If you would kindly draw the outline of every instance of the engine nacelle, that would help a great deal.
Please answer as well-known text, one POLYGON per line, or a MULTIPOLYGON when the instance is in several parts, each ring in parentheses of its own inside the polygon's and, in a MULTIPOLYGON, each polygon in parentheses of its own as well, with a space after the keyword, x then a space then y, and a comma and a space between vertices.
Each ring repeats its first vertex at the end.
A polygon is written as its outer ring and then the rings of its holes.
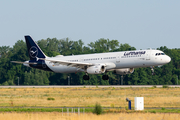
POLYGON ((105 72, 106 70, 105 65, 103 65, 99 64, 99 65, 92 66, 87 68, 87 73, 90 74, 100 74, 105 72))
POLYGON ((122 75, 130 74, 134 72, 134 68, 126 68, 122 69, 116 69, 115 68, 114 73, 122 75))

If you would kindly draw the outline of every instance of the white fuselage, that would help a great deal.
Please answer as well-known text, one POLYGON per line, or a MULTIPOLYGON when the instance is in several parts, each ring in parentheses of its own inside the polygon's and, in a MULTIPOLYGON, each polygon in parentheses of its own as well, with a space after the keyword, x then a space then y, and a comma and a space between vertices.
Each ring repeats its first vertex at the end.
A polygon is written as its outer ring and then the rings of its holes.
MULTIPOLYGON (((94 65, 101 64, 105 64, 106 66, 106 70, 109 71, 115 69, 132 68, 147 67, 152 66, 156 66, 163 65, 170 62, 171 60, 171 58, 163 53, 162 51, 158 50, 137 50, 135 51, 126 51, 118 52, 100 53, 89 54, 79 55, 65 56, 61 56, 51 57, 50 59, 67 61, 72 62, 91 63, 94 65)), ((73 73, 80 72, 84 71, 84 69, 80 69, 76 67, 71 67, 66 65, 62 65, 58 63, 54 63, 50 61, 45 61, 46 65, 53 71, 57 73, 73 73)))

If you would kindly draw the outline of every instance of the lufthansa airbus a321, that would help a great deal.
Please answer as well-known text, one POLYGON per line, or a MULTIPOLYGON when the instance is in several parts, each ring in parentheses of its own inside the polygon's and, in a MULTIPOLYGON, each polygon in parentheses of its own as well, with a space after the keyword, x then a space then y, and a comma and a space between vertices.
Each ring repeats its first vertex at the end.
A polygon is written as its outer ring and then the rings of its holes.
POLYGON ((107 80, 110 78, 105 74, 109 71, 113 71, 117 74, 123 75, 133 73, 134 69, 134 68, 147 67, 151 67, 153 73, 153 66, 160 66, 169 63, 172 59, 163 52, 159 50, 147 50, 125 51, 117 52, 99 53, 89 54, 79 55, 67 56, 59 55, 55 57, 47 57, 39 47, 30 36, 25 36, 28 52, 30 59, 29 61, 21 62, 16 61, 12 61, 12 62, 17 63, 21 63, 26 66, 43 70, 50 71, 57 73, 70 73, 85 72, 85 74, 83 77, 84 80, 89 80, 89 75, 87 74, 104 74, 102 77, 103 80, 107 80))

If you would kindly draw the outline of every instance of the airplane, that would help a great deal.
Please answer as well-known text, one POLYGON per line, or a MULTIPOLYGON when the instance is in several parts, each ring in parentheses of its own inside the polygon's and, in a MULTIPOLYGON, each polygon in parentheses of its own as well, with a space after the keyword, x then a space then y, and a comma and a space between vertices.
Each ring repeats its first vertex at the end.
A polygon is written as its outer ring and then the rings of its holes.
POLYGON ((32 36, 26 35, 28 36, 25 36, 26 43, 28 50, 28 52, 30 59, 29 61, 21 62, 16 61, 12 61, 10 62, 16 63, 20 63, 28 67, 35 68, 47 71, 51 71, 57 73, 70 73, 85 72, 85 74, 83 77, 84 80, 89 80, 90 78, 88 74, 104 74, 102 77, 103 80, 108 80, 109 78, 107 74, 105 74, 109 71, 112 71, 117 74, 123 75, 130 74, 134 72, 134 68, 147 67, 151 67, 152 73, 154 75, 154 71, 153 67, 156 66, 161 66, 170 62, 171 58, 163 52, 159 50, 146 50, 124 51, 118 52, 98 53, 90 54, 76 55, 68 56, 58 55, 55 57, 47 57, 36 43, 31 37, 32 36))

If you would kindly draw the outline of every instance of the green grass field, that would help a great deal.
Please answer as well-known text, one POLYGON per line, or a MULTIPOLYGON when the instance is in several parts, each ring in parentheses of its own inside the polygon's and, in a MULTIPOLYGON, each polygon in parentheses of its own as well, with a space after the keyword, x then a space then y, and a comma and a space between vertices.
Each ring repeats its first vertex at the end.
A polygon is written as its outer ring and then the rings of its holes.
POLYGON ((101 104, 102 107, 122 107, 126 108, 127 106, 126 98, 128 97, 132 102, 132 107, 134 107, 134 97, 144 97, 144 107, 158 107, 162 108, 171 107, 179 107, 180 109, 180 88, 114 88, 110 87, 108 88, 0 88, 0 106, 8 106, 15 107, 13 106, 22 107, 34 106, 51 107, 94 107, 97 102, 101 104))

